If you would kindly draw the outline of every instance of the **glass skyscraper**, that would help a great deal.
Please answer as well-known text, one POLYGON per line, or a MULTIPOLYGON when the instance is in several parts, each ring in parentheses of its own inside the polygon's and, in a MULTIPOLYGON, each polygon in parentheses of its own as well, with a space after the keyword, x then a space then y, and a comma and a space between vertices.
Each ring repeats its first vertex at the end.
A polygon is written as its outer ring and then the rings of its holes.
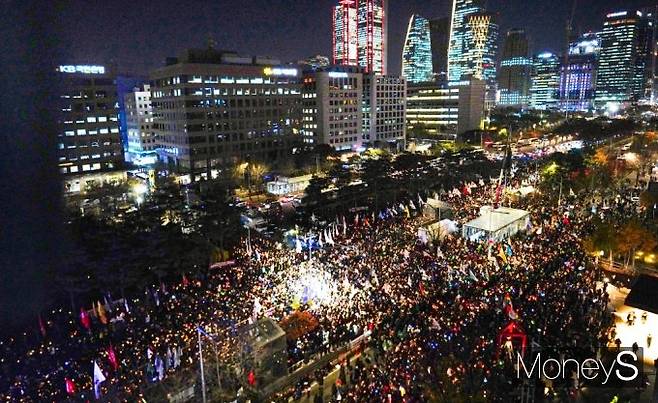
POLYGON ((647 63, 649 55, 649 39, 648 30, 646 26, 649 22, 640 11, 631 12, 626 11, 607 14, 601 34, 601 47, 596 85, 596 94, 595 99, 597 108, 603 108, 612 104, 619 104, 637 100, 643 97, 645 92, 647 63))
POLYGON ((448 77, 449 81, 459 81, 467 74, 467 63, 466 58, 472 48, 473 44, 466 39, 466 35, 469 30, 469 16, 484 12, 481 0, 453 0, 450 34, 450 39, 448 49, 448 77))
POLYGON ((430 24, 427 19, 418 15, 413 15, 410 19, 402 55, 402 75, 406 78, 408 83, 418 83, 431 81, 433 76, 432 49, 430 31, 430 24))
POLYGON ((341 0, 338 5, 334 8, 333 29, 333 63, 339 65, 357 65, 358 61, 357 36, 357 9, 355 0, 341 0))
POLYGON ((558 57, 552 53, 546 52, 535 56, 533 59, 533 65, 531 77, 530 98, 530 105, 533 109, 544 110, 554 109, 558 107, 560 74, 560 61, 558 57))
POLYGON ((385 0, 340 0, 338 5, 334 8, 333 23, 333 64, 359 66, 364 68, 365 72, 385 75, 387 70, 387 25, 386 21, 387 13, 385 0))
POLYGON ((529 57, 529 49, 528 40, 524 30, 518 29, 512 29, 507 33, 502 52, 502 57, 498 74, 498 80, 500 95, 499 104, 504 105, 526 107, 529 103, 529 97, 530 75, 532 67, 532 61, 529 57))
POLYGON ((559 97, 559 109, 564 111, 573 112, 584 112, 593 109, 598 60, 600 52, 601 43, 599 33, 595 33, 590 32, 584 34, 574 41, 570 43, 566 66, 563 62, 560 66, 559 97))

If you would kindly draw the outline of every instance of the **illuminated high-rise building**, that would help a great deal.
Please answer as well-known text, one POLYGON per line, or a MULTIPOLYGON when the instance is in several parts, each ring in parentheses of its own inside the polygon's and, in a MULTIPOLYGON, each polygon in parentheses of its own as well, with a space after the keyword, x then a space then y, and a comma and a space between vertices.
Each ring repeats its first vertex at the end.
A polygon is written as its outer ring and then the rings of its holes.
POLYGON ((358 0, 357 32, 358 40, 358 62, 359 66, 363 67, 366 73, 380 74, 383 75, 387 74, 387 4, 386 0, 358 0))
POLYGON ((361 66, 366 73, 386 74, 387 68, 387 45, 386 41, 387 35, 387 10, 385 0, 340 0, 338 5, 334 7, 333 26, 333 64, 342 65, 361 66))
POLYGON ((502 56, 498 73, 498 87, 500 94, 499 105, 526 107, 529 102, 529 95, 530 75, 532 67, 532 62, 529 56, 529 46, 527 37, 524 30, 518 29, 512 29, 507 33, 503 47, 502 56))
POLYGON ((560 68, 560 61, 557 55, 548 52, 534 56, 531 76, 530 97, 530 105, 533 109, 546 110, 557 108, 559 96, 560 68))
POLYGON ((407 33, 402 55, 402 75, 411 83, 415 83, 431 81, 433 76, 432 49, 430 33, 430 24, 427 19, 418 15, 412 15, 409 22, 407 33))
POLYGON ((333 63, 337 65, 358 65, 357 8, 356 0, 341 0, 338 5, 334 7, 333 30, 333 63))
MULTIPOLYGON (((103 66, 93 65, 60 65, 57 70, 62 90, 59 101, 57 144, 58 165, 60 172, 66 176, 79 176, 119 170, 122 166, 124 158, 119 129, 117 90, 115 76, 103 66)), ((77 191, 85 184, 81 182, 74 184, 66 182, 66 191, 77 191)))
POLYGON ((653 22, 640 11, 623 11, 607 14, 601 34, 601 47, 596 84, 596 94, 595 98, 597 109, 639 100, 644 97, 648 80, 648 66, 653 48, 652 44, 653 36, 650 32, 653 28, 653 22))
POLYGON ((170 170, 197 178, 202 177, 210 178, 220 170, 242 161, 258 161, 272 163, 290 158, 293 150, 301 141, 302 87, 299 68, 280 65, 280 61, 265 57, 242 56, 236 53, 209 49, 188 49, 176 58, 168 58, 165 66, 153 70, 150 75, 150 99, 153 110, 151 128, 156 137, 159 159, 168 165, 170 170))
POLYGON ((459 81, 468 74, 467 62, 466 58, 474 44, 466 39, 466 35, 469 30, 469 16, 484 12, 484 8, 481 0, 454 0, 453 2, 449 42, 448 49, 448 81, 459 81))
POLYGON ((477 79, 485 82, 487 88, 485 106, 488 110, 494 106, 496 97, 497 79, 496 62, 498 46, 498 37, 499 29, 494 20, 494 16, 489 13, 476 13, 468 16, 467 30, 464 36, 465 41, 468 45, 468 49, 464 57, 464 63, 461 70, 462 75, 461 80, 477 79))
POLYGON ((584 112, 593 109, 598 60, 600 51, 600 38, 598 33, 589 32, 582 35, 574 41, 570 43, 567 64, 561 63, 560 68, 560 76, 558 96, 559 98, 559 109, 568 112, 584 112))

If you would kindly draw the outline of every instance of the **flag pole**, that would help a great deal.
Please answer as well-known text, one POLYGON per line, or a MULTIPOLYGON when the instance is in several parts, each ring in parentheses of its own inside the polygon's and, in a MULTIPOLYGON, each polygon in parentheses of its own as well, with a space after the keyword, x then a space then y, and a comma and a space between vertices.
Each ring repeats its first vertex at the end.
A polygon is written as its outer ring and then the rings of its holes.
POLYGON ((200 365, 201 378, 202 388, 202 399, 203 403, 207 403, 206 392, 206 387, 204 369, 201 340, 201 332, 199 328, 197 328, 198 340, 198 345, 200 365))

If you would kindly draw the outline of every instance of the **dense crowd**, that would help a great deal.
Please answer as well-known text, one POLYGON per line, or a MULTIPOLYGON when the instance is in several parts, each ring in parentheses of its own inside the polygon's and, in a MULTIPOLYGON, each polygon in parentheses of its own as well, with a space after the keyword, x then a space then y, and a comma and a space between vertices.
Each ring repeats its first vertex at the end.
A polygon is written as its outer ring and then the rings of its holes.
MULTIPOLYGON (((514 321, 530 341, 560 350, 574 344, 593 347, 607 341, 610 318, 606 312, 607 294, 597 284, 597 276, 580 244, 587 219, 575 210, 549 204, 540 194, 513 203, 532 213, 525 233, 504 242, 472 241, 453 235, 429 243, 419 239, 417 229, 422 222, 423 199, 406 200, 379 213, 341 218, 314 231, 325 239, 320 248, 309 251, 287 247, 274 241, 255 238, 235 251, 235 265, 189 274, 179 282, 154 285, 138 297, 115 301, 109 296, 81 315, 57 309, 43 319, 37 341, 27 335, 0 343, 0 400, 41 401, 91 400, 97 395, 134 401, 150 386, 196 365, 197 327, 213 336, 266 315, 279 322, 297 310, 309 311, 318 324, 287 345, 288 365, 292 368, 321 356, 367 333, 369 354, 348 370, 350 381, 335 386, 332 398, 351 402, 376 401, 423 401, 425 396, 458 394, 506 397, 514 389, 512 352, 522 348, 515 340, 498 340, 502 328, 514 321), (105 380, 94 385, 94 364, 99 367, 105 380)), ((442 196, 453 205, 456 221, 462 223, 479 215, 479 207, 492 201, 495 184, 482 179, 442 196)), ((258 372, 225 381, 224 386, 239 394, 246 381, 258 385, 258 372)), ((567 383, 546 386, 551 389, 570 388, 567 383)), ((529 171, 516 176, 528 180, 533 174, 529 171)), ((521 186, 520 180, 508 186, 521 186)))

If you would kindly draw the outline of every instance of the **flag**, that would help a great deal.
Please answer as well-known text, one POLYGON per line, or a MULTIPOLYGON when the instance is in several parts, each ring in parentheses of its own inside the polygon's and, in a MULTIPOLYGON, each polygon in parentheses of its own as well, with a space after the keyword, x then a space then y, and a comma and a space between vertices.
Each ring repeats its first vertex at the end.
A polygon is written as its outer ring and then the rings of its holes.
POLYGON ((498 256, 500 257, 504 264, 507 264, 507 255, 506 255, 504 250, 502 246, 503 245, 499 245, 499 251, 498 256))
POLYGON ((108 361, 110 362, 114 371, 117 371, 119 367, 119 363, 112 345, 110 344, 107 350, 108 361))
POLYGON ((88 330, 90 330, 90 319, 88 314, 81 306, 80 319, 81 323, 84 328, 88 330))
POLYGON ((174 368, 178 368, 180 366, 181 362, 182 351, 182 347, 179 346, 174 349, 174 358, 173 356, 174 364, 174 368))
POLYGON ((262 309, 262 305, 261 305, 258 297, 255 297, 253 306, 252 315, 254 322, 257 320, 260 313, 262 309))
POLYGON ((174 357, 171 349, 169 345, 167 348, 166 357, 166 368, 169 369, 174 367, 174 357))
POLYGON ((128 302, 128 300, 124 298, 124 305, 126 313, 130 313, 128 302))
POLYGON ((413 204, 413 200, 410 200, 409 207, 414 210, 416 210, 417 209, 414 203, 413 204))
POLYGON ((576 195, 572 188, 570 188, 570 196, 575 197, 573 196, 577 196, 576 195))
POLYGON ((93 382, 95 397, 96 399, 100 399, 101 395, 101 383, 105 381, 107 379, 106 378, 95 360, 93 363, 93 382))
POLYGON ((164 363, 162 359, 158 354, 155 359, 155 367, 157 374, 158 380, 161 381, 164 377, 164 363))
POLYGON ((42 337, 46 337, 46 329, 44 321, 43 321, 41 316, 40 313, 38 317, 39 327, 40 331, 42 335, 42 337))
POLYGON ((99 300, 97 303, 98 311, 98 315, 99 319, 102 324, 106 325, 108 322, 106 315, 105 310, 102 304, 101 304, 99 300))
POLYGON ((251 370, 248 374, 247 378, 249 385, 254 386, 256 383, 256 379, 255 374, 253 370, 251 370))
POLYGON ((111 312, 112 310, 112 304, 109 302, 111 301, 111 297, 108 299, 107 295, 104 296, 104 301, 105 307, 108 312, 111 312))
POLYGON ((182 282, 183 286, 187 287, 188 285, 189 287, 189 281, 184 273, 182 276, 182 282))
POLYGON ((76 392, 76 388, 74 382, 70 379, 67 377, 65 377, 65 388, 66 392, 69 396, 73 396, 76 392))
POLYGON ((358 225, 359 219, 359 215, 358 212, 355 216, 354 221, 354 225, 358 225))

